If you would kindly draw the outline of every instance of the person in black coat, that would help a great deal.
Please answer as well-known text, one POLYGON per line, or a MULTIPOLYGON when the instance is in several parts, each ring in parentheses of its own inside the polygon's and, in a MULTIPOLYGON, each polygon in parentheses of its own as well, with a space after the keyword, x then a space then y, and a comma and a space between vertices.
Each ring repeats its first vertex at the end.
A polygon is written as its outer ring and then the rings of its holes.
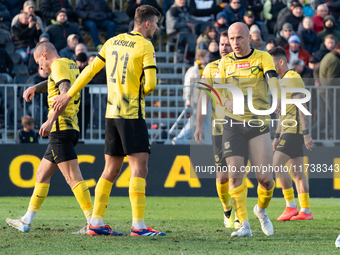
POLYGON ((67 14, 69 21, 73 22, 78 23, 78 19, 70 4, 68 0, 43 0, 40 4, 40 10, 42 14, 42 18, 48 23, 46 24, 51 24, 51 20, 55 20, 57 13, 61 10, 63 10, 67 14))
POLYGON ((9 31, 11 26, 11 22, 12 18, 10 13, 6 6, 2 3, 0 1, 0 28, 3 28, 9 31))
POLYGON ((228 5, 224 8, 224 12, 226 12, 227 16, 228 17, 227 22, 229 26, 234 23, 237 22, 243 22, 243 17, 246 10, 241 4, 241 0, 231 0, 230 4, 228 5))
POLYGON ((287 22, 291 24, 292 24, 293 28, 294 31, 298 31, 299 24, 301 23, 304 17, 303 9, 302 5, 298 2, 293 2, 291 8, 292 6, 292 11, 283 16, 281 20, 278 20, 278 31, 281 31, 282 29, 283 24, 287 22))
POLYGON ((2 0, 3 3, 7 8, 10 13, 11 17, 12 18, 21 12, 22 7, 26 0, 2 0))
POLYGON ((78 17, 82 19, 82 23, 85 29, 90 32, 91 36, 96 47, 99 48, 102 46, 100 39, 99 40, 98 28, 104 29, 107 33, 106 39, 109 39, 115 35, 116 26, 112 19, 114 15, 106 0, 79 0, 76 6, 75 11, 78 17))
POLYGON ((23 128, 24 129, 18 130, 17 139, 16 143, 20 144, 23 143, 38 143, 38 137, 39 137, 38 133, 34 130, 35 124, 35 123, 34 119, 30 116, 27 115, 22 117, 21 121, 23 128))
POLYGON ((67 37, 72 34, 77 34, 79 38, 79 42, 83 42, 83 40, 79 30, 76 26, 71 23, 68 22, 68 18, 65 11, 62 10, 58 12, 56 17, 57 23, 51 25, 46 28, 46 33, 48 33, 50 37, 50 41, 53 45, 54 43, 55 48, 59 51, 67 46, 67 37))
POLYGON ((334 36, 330 34, 325 37, 325 39, 324 43, 322 43, 319 50, 315 53, 315 57, 321 62, 321 61, 325 55, 332 51, 335 47, 336 43, 335 37, 334 36))
POLYGON ((304 65, 303 61, 299 59, 296 59, 291 63, 289 67, 293 70, 297 72, 301 77, 301 78, 307 80, 305 81, 309 81, 305 83, 307 84, 311 83, 309 82, 311 81, 306 79, 313 79, 313 70, 308 67, 304 65))
POLYGON ((4 44, 0 44, 0 75, 6 76, 7 79, 7 83, 13 83, 13 79, 10 75, 11 72, 13 68, 13 62, 11 58, 7 52, 4 47, 5 46, 4 44))
POLYGON ((247 5, 243 7, 247 9, 247 10, 251 10, 254 13, 255 17, 255 21, 261 21, 260 14, 261 13, 263 9, 263 5, 261 1, 262 0, 245 0, 242 2, 246 4, 247 5))
POLYGON ((309 17, 305 17, 303 20, 303 21, 299 26, 297 33, 297 34, 302 41, 305 49, 306 50, 312 55, 314 53, 318 50, 318 43, 317 36, 316 32, 312 30, 313 26, 313 22, 311 18, 309 17))

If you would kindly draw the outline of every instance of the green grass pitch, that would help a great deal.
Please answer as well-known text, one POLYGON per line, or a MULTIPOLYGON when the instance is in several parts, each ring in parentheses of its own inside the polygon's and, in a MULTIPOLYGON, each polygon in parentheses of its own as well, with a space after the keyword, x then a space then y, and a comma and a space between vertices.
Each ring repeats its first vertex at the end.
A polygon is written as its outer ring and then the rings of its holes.
POLYGON ((218 198, 184 197, 147 197, 146 218, 146 224, 167 233, 166 237, 129 237, 129 231, 131 224, 131 209, 128 197, 111 197, 107 212, 105 216, 105 223, 110 225, 113 229, 124 233, 125 237, 98 236, 94 237, 71 235, 71 232, 76 231, 82 227, 85 222, 85 218, 74 197, 48 197, 33 221, 30 232, 24 234, 8 226, 5 221, 6 217, 15 218, 25 213, 29 202, 29 197, 0 197, 0 205, 1 227, 0 236, 0 254, 144 254, 266 254, 340 254, 340 250, 336 249, 334 243, 336 238, 340 233, 340 199, 311 199, 311 204, 314 220, 310 221, 288 222, 277 222, 276 218, 281 214, 285 206, 283 198, 273 198, 267 211, 274 226, 274 235, 270 237, 265 236, 261 230, 259 222, 252 213, 252 209, 258 199, 248 198, 248 210, 250 222, 254 236, 250 238, 230 238, 232 230, 224 228, 222 207, 218 198))

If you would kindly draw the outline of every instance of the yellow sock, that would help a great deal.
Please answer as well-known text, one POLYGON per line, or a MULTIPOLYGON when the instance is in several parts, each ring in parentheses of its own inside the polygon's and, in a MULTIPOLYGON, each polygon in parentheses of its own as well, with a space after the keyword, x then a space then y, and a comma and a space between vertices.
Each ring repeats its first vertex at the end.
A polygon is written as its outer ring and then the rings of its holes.
POLYGON ((105 214, 109 200, 109 198, 111 191, 113 183, 105 179, 101 178, 100 178, 96 186, 95 191, 95 200, 93 212, 92 219, 96 219, 103 220, 103 218, 105 214))
POLYGON ((288 189, 283 189, 282 192, 284 196, 285 201, 286 199, 286 203, 287 205, 290 204, 295 203, 294 196, 294 191, 293 187, 288 189))
POLYGON ((272 189, 268 190, 263 189, 259 184, 257 189, 258 197, 258 206, 262 209, 266 209, 269 205, 270 202, 273 195, 273 194, 275 187, 275 182, 273 179, 273 185, 272 189))
POLYGON ((229 192, 232 202, 233 206, 240 223, 243 223, 244 221, 248 221, 247 204, 247 186, 243 183, 235 189, 229 190, 229 192))
POLYGON ((129 195, 132 209, 133 222, 136 223, 144 222, 145 206, 145 178, 135 177, 130 179, 129 191, 129 195))
POLYGON ((42 183, 36 183, 35 186, 34 191, 31 197, 29 205, 28 211, 33 212, 37 212, 47 196, 49 190, 50 184, 42 183))
POLYGON ((90 218, 92 217, 93 209, 93 205, 91 201, 91 197, 88 186, 86 184, 84 181, 82 181, 78 183, 72 188, 72 190, 80 206, 84 213, 86 218, 90 218))
POLYGON ((301 193, 303 194, 298 194, 298 198, 300 205, 301 208, 310 209, 309 193, 301 193))
POLYGON ((225 211, 229 211, 231 209, 229 193, 229 181, 223 184, 221 184, 216 180, 216 187, 218 195, 225 211))

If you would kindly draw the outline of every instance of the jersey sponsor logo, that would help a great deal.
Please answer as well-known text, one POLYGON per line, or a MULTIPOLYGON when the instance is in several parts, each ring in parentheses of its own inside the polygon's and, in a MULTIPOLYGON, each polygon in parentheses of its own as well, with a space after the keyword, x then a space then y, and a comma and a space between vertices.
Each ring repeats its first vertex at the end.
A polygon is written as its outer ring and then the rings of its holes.
POLYGON ((153 55, 154 61, 156 64, 156 57, 154 52, 153 55))
POLYGON ((241 68, 249 68, 250 66, 250 62, 246 63, 240 63, 236 64, 236 69, 241 68))

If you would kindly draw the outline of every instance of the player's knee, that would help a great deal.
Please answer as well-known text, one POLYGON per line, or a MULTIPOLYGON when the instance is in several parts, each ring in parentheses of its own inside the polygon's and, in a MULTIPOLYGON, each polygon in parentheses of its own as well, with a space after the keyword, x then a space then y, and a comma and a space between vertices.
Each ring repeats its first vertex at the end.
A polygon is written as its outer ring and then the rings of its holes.
POLYGON ((228 182, 230 180, 227 178, 217 178, 217 182, 220 184, 224 184, 228 182))
POLYGON ((271 178, 259 178, 258 181, 261 185, 262 187, 267 188, 271 188, 273 183, 273 179, 271 178))

